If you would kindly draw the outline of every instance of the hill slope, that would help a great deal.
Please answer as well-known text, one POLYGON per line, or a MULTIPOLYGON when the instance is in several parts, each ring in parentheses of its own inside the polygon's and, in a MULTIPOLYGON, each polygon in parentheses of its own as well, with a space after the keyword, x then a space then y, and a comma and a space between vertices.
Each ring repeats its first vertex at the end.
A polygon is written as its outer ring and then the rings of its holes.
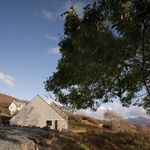
POLYGON ((34 137, 36 145, 40 147, 41 145, 41 149, 45 150, 49 149, 62 150, 134 150, 139 149, 146 150, 150 150, 150 144, 149 146, 150 140, 150 131, 148 128, 144 131, 140 130, 136 130, 136 128, 131 128, 134 126, 128 126, 124 131, 124 126, 116 126, 119 128, 115 128, 116 124, 111 124, 110 122, 102 120, 98 120, 90 117, 76 114, 72 114, 71 112, 68 112, 68 119, 69 131, 67 132, 63 132, 52 130, 47 130, 43 136, 38 135, 34 137), (99 126, 100 123, 104 124, 102 125, 104 126, 99 126))
POLYGON ((8 95, 0 93, 0 116, 6 116, 4 115, 9 116, 10 116, 10 113, 8 109, 9 105, 14 101, 26 103, 27 105, 28 101, 24 100, 21 100, 8 95))
POLYGON ((140 116, 136 118, 128 118, 127 120, 131 123, 135 125, 140 125, 138 126, 142 125, 145 125, 150 126, 150 119, 143 117, 140 116))
POLYGON ((21 100, 8 95, 0 93, 0 106, 9 106, 13 101, 22 102, 28 103, 28 101, 26 100, 21 100))

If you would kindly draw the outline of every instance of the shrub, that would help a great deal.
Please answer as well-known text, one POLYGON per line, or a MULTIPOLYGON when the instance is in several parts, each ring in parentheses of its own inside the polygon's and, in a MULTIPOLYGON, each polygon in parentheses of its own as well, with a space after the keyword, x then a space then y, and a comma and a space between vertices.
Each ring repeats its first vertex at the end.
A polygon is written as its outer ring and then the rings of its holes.
POLYGON ((82 119, 80 115, 76 114, 71 114, 70 116, 69 114, 68 120, 71 122, 81 123, 82 121, 82 119))
POLYGON ((113 130, 113 125, 110 123, 104 123, 103 126, 103 128, 110 130, 113 130))
POLYGON ((86 120, 93 124, 98 125, 98 121, 95 121, 97 120, 93 118, 88 116, 82 116, 82 120, 86 120))

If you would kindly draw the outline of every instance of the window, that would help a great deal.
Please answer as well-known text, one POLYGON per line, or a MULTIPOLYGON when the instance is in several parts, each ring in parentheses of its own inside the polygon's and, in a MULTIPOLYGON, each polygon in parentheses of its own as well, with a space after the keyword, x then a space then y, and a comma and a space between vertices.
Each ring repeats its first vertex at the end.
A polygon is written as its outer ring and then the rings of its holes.
POLYGON ((47 127, 48 126, 52 126, 52 121, 48 120, 46 122, 47 127))

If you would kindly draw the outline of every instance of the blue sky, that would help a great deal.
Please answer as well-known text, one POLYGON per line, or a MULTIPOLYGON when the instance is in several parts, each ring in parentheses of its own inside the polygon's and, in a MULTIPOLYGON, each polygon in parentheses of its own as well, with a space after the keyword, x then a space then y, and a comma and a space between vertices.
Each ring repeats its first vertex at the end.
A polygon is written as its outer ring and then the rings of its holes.
MULTIPOLYGON (((0 11, 0 42, 1 40, 0 49, 0 92, 22 99, 31 100, 37 93, 43 97, 47 94, 44 89, 44 85, 43 83, 49 75, 51 75, 56 70, 57 62, 60 57, 58 43, 60 39, 63 35, 63 29, 64 19, 60 17, 61 13, 69 9, 70 6, 73 1, 43 0, 1 0, 0 11)), ((73 2, 78 6, 79 10, 84 6, 84 1, 73 2)))
MULTIPOLYGON (((0 0, 0 65, 0 93, 6 94, 12 96, 16 98, 27 100, 31 100, 34 96, 38 94, 45 99, 48 94, 45 90, 43 82, 45 81, 48 76, 52 75, 53 72, 56 71, 57 63, 61 56, 59 52, 58 44, 60 39, 63 35, 63 30, 64 18, 60 17, 61 13, 69 9, 70 6, 73 2, 77 7, 78 13, 81 14, 82 8, 93 0, 79 0, 81 1, 73 0, 10 0, 0 0)), ((118 113, 122 109, 123 109, 119 103, 114 103, 112 104, 104 105, 99 108, 97 112, 94 113, 90 111, 82 111, 98 118, 98 114, 107 109, 118 109, 118 113)), ((137 112, 139 112, 133 116, 145 115, 145 111, 142 109, 138 109, 134 107, 125 114, 129 116, 137 112)), ((127 109, 124 110, 127 111, 127 109)))

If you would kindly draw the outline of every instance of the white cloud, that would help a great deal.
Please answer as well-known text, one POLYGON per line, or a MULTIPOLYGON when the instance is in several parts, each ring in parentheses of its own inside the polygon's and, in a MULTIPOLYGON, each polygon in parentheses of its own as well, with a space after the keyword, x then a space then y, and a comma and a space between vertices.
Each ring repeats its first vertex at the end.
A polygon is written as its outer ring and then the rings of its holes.
POLYGON ((103 106, 99 106, 101 107, 98 107, 97 111, 93 111, 90 109, 86 109, 88 110, 81 109, 77 111, 77 114, 90 116, 94 118, 101 119, 103 119, 103 115, 107 109, 108 109, 110 108, 103 106))
POLYGON ((57 37, 53 36, 49 36, 48 34, 45 34, 45 37, 50 40, 58 40, 57 37))
POLYGON ((103 104, 99 107, 98 107, 97 111, 93 111, 89 109, 85 110, 82 109, 77 111, 77 113, 82 115, 86 115, 99 119, 104 119, 104 117, 103 116, 106 110, 111 110, 115 111, 118 115, 120 115, 126 119, 129 118, 135 118, 139 116, 142 116, 148 118, 150 117, 146 114, 146 112, 142 107, 134 106, 130 106, 129 108, 123 107, 122 106, 120 103, 121 102, 113 102, 115 103, 103 104))
POLYGON ((55 19, 55 15, 51 12, 47 10, 43 9, 42 12, 42 16, 47 19, 51 20, 55 19))
POLYGON ((54 48, 49 48, 48 51, 49 54, 59 54, 60 53, 59 48, 60 47, 52 47, 54 48))
POLYGON ((125 118, 134 118, 139 116, 148 117, 148 114, 147 116, 145 109, 144 111, 143 107, 133 106, 128 107, 126 108, 127 107, 122 107, 121 103, 119 102, 116 102, 112 103, 112 110, 113 110, 118 114, 124 117, 125 118))
POLYGON ((14 84, 12 80, 7 79, 3 81, 5 82, 4 83, 9 86, 11 87, 15 85, 14 84))
POLYGON ((53 12, 48 10, 49 9, 42 9, 41 12, 34 12, 35 15, 39 17, 44 17, 44 18, 49 20, 53 20, 57 18, 63 13, 66 11, 71 10, 70 8, 73 3, 77 9, 77 14, 80 16, 82 16, 83 8, 84 7, 88 4, 88 2, 84 3, 86 2, 77 1, 67 0, 65 1, 60 2, 61 7, 58 7, 58 9, 54 11, 53 12))
POLYGON ((42 9, 41 12, 34 12, 34 14, 38 17, 42 17, 48 20, 54 20, 56 16, 57 15, 48 10, 44 9, 42 9))
POLYGON ((126 117, 130 118, 134 118, 139 116, 148 117, 148 115, 147 115, 145 110, 141 107, 135 106, 131 106, 131 107, 124 109, 126 108, 123 108, 124 114, 125 117, 128 118, 126 117))
POLYGON ((13 77, 0 72, 0 81, 4 84, 8 86, 13 87, 14 85, 14 81, 15 79, 13 77))
POLYGON ((5 75, 4 74, 0 72, 0 80, 1 80, 5 79, 5 75))

